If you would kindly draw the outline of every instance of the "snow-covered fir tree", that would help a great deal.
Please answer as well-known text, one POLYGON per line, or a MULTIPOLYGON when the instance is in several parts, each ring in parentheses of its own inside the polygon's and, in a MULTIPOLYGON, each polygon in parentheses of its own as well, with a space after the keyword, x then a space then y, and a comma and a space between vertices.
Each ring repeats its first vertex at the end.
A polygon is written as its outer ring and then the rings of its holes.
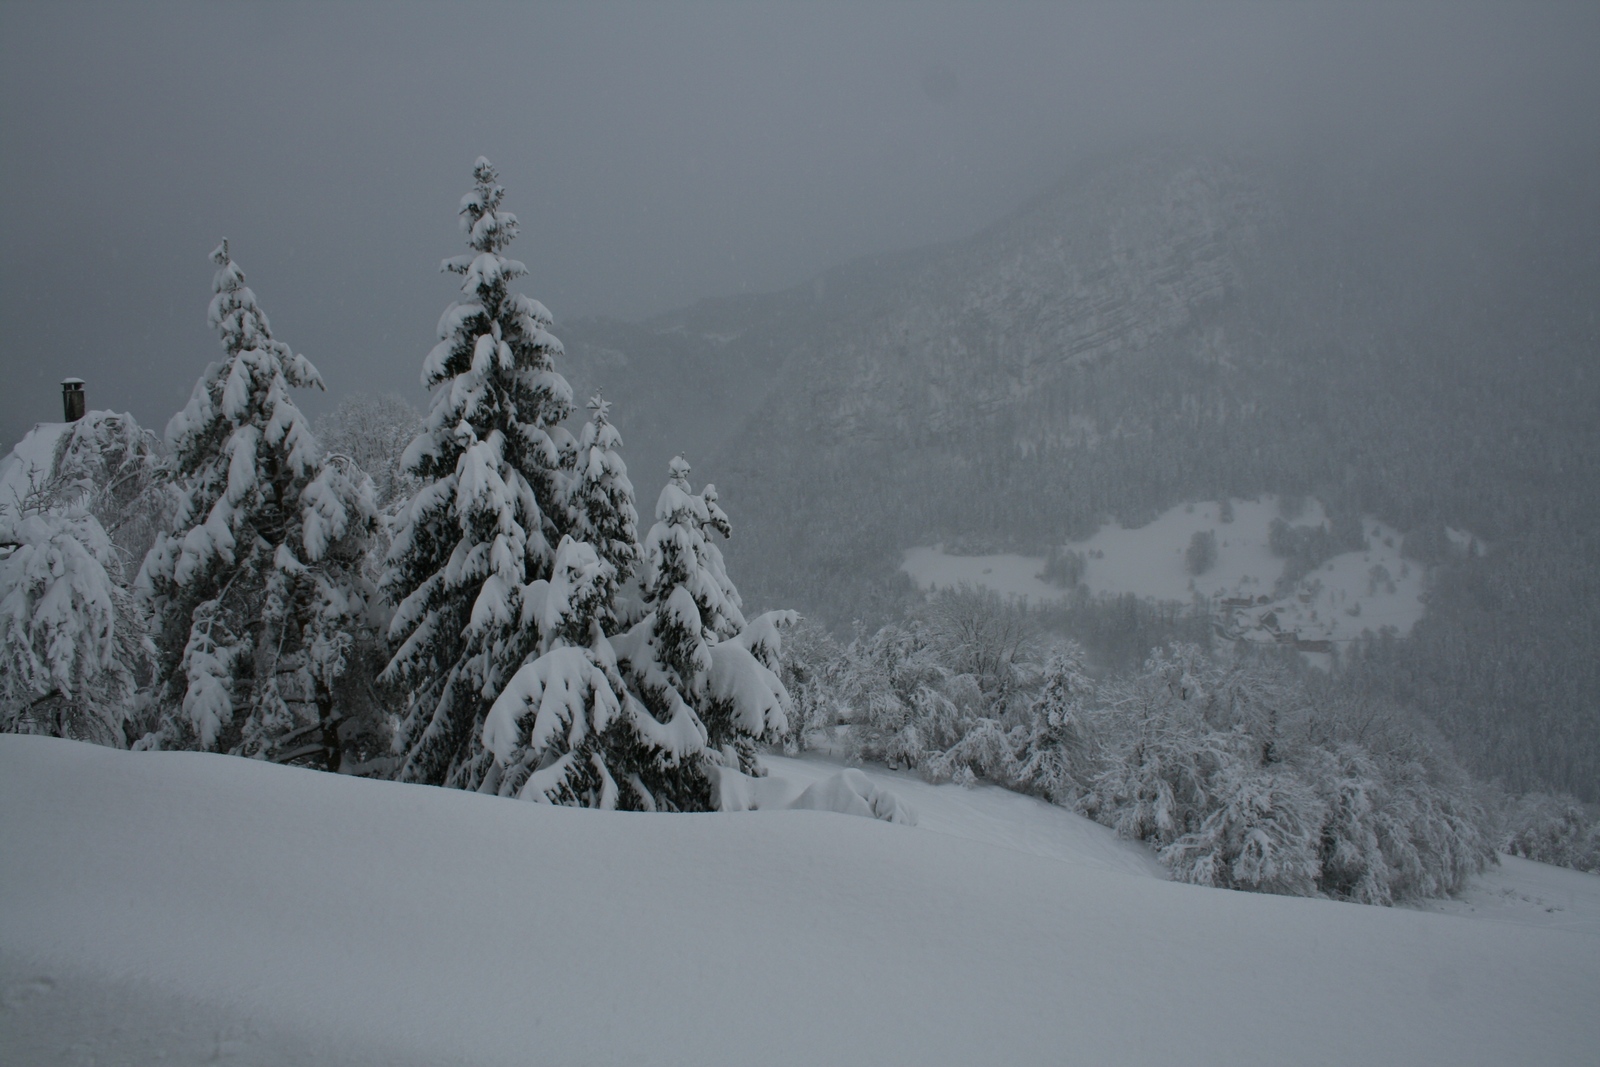
POLYGON ((615 587, 614 567, 589 544, 566 537, 559 546, 550 579, 533 581, 522 596, 531 623, 541 636, 536 656, 516 672, 491 708, 484 725, 483 742, 493 759, 481 788, 502 795, 544 802, 622 810, 695 810, 705 807, 709 784, 700 764, 707 736, 691 708, 679 703, 665 722, 657 718, 626 689, 615 653, 602 628, 615 587))
POLYGON ((578 444, 561 424, 571 414, 571 389, 552 364, 562 345, 548 330, 552 318, 542 304, 508 288, 527 268, 501 254, 518 232, 517 218, 502 209, 504 191, 489 161, 480 157, 473 170, 474 188, 461 200, 460 219, 472 252, 446 260, 442 269, 462 275, 461 296, 446 309, 421 376, 433 395, 423 431, 406 450, 404 465, 423 483, 399 516, 383 585, 396 607, 389 631, 396 648, 384 676, 410 693, 397 738, 403 780, 477 788, 489 768, 491 758, 480 742, 485 716, 498 693, 541 642, 526 587, 551 577, 558 544, 575 527, 570 478, 578 444))
POLYGON ((1084 784, 1083 779, 1088 770, 1087 736, 1084 719, 1093 698, 1093 684, 1085 671, 1083 649, 1076 641, 1070 641, 1063 647, 1052 651, 1045 668, 1043 683, 1029 710, 1026 739, 1019 758, 1018 783, 1039 792, 1054 802, 1067 805, 1074 803, 1084 784))
POLYGON ((630 625, 634 620, 626 609, 619 620, 616 602, 617 591, 637 572, 640 557, 634 490, 620 455, 622 437, 609 419, 610 404, 597 394, 588 402, 592 416, 579 433, 573 498, 575 538, 587 542, 610 567, 602 579, 606 584, 600 621, 609 634, 619 621, 630 625))
POLYGON ((146 555, 135 590, 153 616, 159 653, 158 697, 165 711, 163 728, 146 742, 164 747, 198 747, 284 761, 312 760, 334 770, 340 765, 339 716, 333 694, 368 608, 358 572, 375 519, 369 480, 352 478, 339 464, 326 463, 307 423, 289 395, 291 387, 323 387, 312 364, 276 338, 225 241, 211 256, 217 266, 208 318, 221 335, 225 356, 205 369, 187 405, 167 426, 176 499, 170 524, 146 555))
POLYGON ((750 624, 743 618, 738 591, 728 577, 720 550, 709 535, 729 536, 732 529, 711 485, 694 494, 688 480, 690 466, 679 456, 669 466, 669 480, 658 499, 655 522, 644 541, 642 590, 647 616, 614 642, 625 676, 646 707, 660 720, 671 722, 688 708, 704 726, 712 765, 760 774, 755 748, 759 742, 777 740, 786 727, 790 699, 776 673, 781 667, 779 629, 795 620, 792 612, 769 612, 750 624))

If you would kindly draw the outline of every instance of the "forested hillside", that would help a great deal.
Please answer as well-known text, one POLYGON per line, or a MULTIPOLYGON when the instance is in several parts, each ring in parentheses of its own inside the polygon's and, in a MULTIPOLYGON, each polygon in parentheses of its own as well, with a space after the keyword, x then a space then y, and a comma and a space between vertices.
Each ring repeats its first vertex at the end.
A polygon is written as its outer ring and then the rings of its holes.
POLYGON ((578 322, 563 329, 584 385, 600 385, 634 421, 630 457, 644 471, 681 449, 748 519, 729 549, 753 601, 794 604, 835 626, 895 613, 909 593, 897 569, 902 550, 923 543, 1043 551, 1110 518, 1137 525, 1177 502, 1271 492, 1316 495, 1335 517, 1373 513, 1408 533, 1408 555, 1434 567, 1429 612, 1410 639, 1346 650, 1346 678, 1413 703, 1432 715, 1478 769, 1520 788, 1543 785, 1600 797, 1596 599, 1600 468, 1594 291, 1600 291, 1599 200, 1574 170, 1478 177, 1437 196, 1436 175, 1319 159, 1202 154, 1166 148, 1107 157, 1074 173, 1022 210, 965 242, 849 265, 786 293, 713 302, 642 324, 578 322), (1470 529, 1491 547, 1483 558, 1455 559, 1444 548, 1443 526, 1470 529))

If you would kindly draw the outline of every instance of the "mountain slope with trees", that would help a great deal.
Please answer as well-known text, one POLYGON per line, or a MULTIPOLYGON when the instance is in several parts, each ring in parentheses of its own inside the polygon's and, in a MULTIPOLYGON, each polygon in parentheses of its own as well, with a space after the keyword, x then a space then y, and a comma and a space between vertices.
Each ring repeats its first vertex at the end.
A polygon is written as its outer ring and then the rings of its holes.
POLYGON ((690 416, 652 433, 689 439, 711 455, 724 493, 752 517, 728 550, 754 603, 783 600, 835 625, 897 616, 909 593, 896 569, 903 549, 933 542, 1038 554, 1113 517, 1132 526, 1183 500, 1312 493, 1337 517, 1372 513, 1408 532, 1411 557, 1436 567, 1430 613, 1408 641, 1351 649, 1351 678, 1428 710, 1482 774, 1598 797, 1600 728, 1591 694, 1600 690, 1600 667, 1585 650, 1600 646, 1600 570, 1592 531, 1600 527, 1600 378, 1591 370, 1600 338, 1587 295, 1600 284, 1600 203, 1576 166, 1510 172, 1441 187, 1441 176, 1316 157, 1213 155, 1167 148, 1108 157, 1077 172, 1016 214, 964 242, 853 264, 782 294, 709 302, 644 324, 575 323, 566 328, 584 378, 631 406, 611 368, 626 365, 666 412, 708 380, 728 381, 715 425, 690 416), (1470 529, 1492 547, 1483 558, 1458 559, 1441 550, 1444 526, 1470 529))

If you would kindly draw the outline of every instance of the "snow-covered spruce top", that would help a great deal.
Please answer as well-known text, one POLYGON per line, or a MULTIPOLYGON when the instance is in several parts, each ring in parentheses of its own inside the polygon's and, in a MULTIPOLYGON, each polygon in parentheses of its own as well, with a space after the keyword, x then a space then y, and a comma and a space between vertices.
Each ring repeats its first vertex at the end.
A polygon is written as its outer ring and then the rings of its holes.
POLYGON ((705 631, 716 639, 735 637, 745 626, 740 596, 727 575, 720 550, 707 534, 714 531, 725 538, 732 535, 729 520, 718 504, 715 486, 708 483, 699 495, 692 492, 688 478, 691 468, 682 457, 674 457, 669 466, 669 480, 659 497, 656 508, 657 523, 650 529, 644 551, 646 564, 642 585, 647 604, 666 600, 680 587, 692 598, 705 631))
POLYGON ((721 552, 709 536, 713 531, 727 538, 732 530, 712 484, 694 494, 688 480, 690 466, 679 456, 670 463, 670 479, 657 500, 656 521, 645 538, 642 584, 647 616, 626 633, 613 639, 617 654, 643 700, 660 718, 674 717, 683 706, 694 709, 706 729, 708 746, 715 752, 731 746, 740 769, 756 770, 755 742, 772 739, 785 728, 791 700, 776 675, 780 629, 796 620, 793 612, 769 612, 749 624, 742 614, 740 596, 726 573, 721 552))
POLYGON ((609 420, 610 404, 597 394, 588 401, 592 415, 579 434, 574 493, 576 539, 591 544, 602 559, 611 565, 613 572, 607 575, 603 622, 608 628, 616 622, 613 604, 618 588, 632 576, 640 563, 633 487, 619 453, 623 439, 609 420))
POLYGON ((552 318, 540 302, 508 290, 508 283, 528 273, 524 265, 500 254, 518 232, 517 218, 501 209, 504 192, 490 163, 481 157, 474 166, 474 189, 461 200, 460 217, 472 253, 444 260, 442 269, 462 275, 461 297, 447 308, 438 325, 439 342, 424 360, 422 379, 434 392, 424 429, 407 450, 402 464, 425 483, 400 516, 384 583, 397 608, 389 634, 399 645, 386 676, 412 685, 416 698, 398 736, 408 755, 400 776, 408 780, 465 784, 473 775, 474 724, 535 644, 523 617, 523 588, 550 575, 557 544, 576 525, 570 482, 578 444, 560 424, 572 413, 570 386, 552 366, 562 344, 547 330, 552 318))

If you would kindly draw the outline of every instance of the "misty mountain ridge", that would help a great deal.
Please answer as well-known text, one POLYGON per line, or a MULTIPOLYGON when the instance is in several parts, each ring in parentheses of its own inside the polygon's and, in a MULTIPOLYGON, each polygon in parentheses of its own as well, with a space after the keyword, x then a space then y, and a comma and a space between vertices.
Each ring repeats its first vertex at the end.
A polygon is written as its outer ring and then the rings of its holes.
POLYGON ((785 292, 710 301, 638 324, 593 319, 561 325, 574 386, 603 385, 616 407, 644 508, 670 454, 682 451, 720 490, 735 524, 727 551, 752 604, 796 606, 834 625, 891 615, 913 595, 898 568, 905 549, 934 542, 1038 554, 1114 519, 1135 527, 1179 502, 1272 494, 1314 494, 1335 516, 1373 514, 1429 544, 1448 526, 1469 528, 1504 549, 1488 560, 1459 562, 1438 578, 1431 617, 1403 652, 1388 651, 1382 687, 1463 719, 1449 732, 1473 751, 1525 753, 1507 774, 1592 794, 1599 761, 1591 710, 1561 729, 1550 709, 1582 707, 1595 670, 1583 649, 1600 645, 1592 612, 1600 446, 1593 423, 1600 387, 1583 365, 1595 352, 1594 318, 1578 294, 1600 290, 1600 259, 1584 237, 1598 217, 1593 192, 1559 177, 1504 179, 1442 198, 1428 173, 1167 148, 1114 155, 1082 168, 1010 216, 965 241, 854 262, 785 292), (1537 659, 1540 685, 1521 678, 1537 659))

